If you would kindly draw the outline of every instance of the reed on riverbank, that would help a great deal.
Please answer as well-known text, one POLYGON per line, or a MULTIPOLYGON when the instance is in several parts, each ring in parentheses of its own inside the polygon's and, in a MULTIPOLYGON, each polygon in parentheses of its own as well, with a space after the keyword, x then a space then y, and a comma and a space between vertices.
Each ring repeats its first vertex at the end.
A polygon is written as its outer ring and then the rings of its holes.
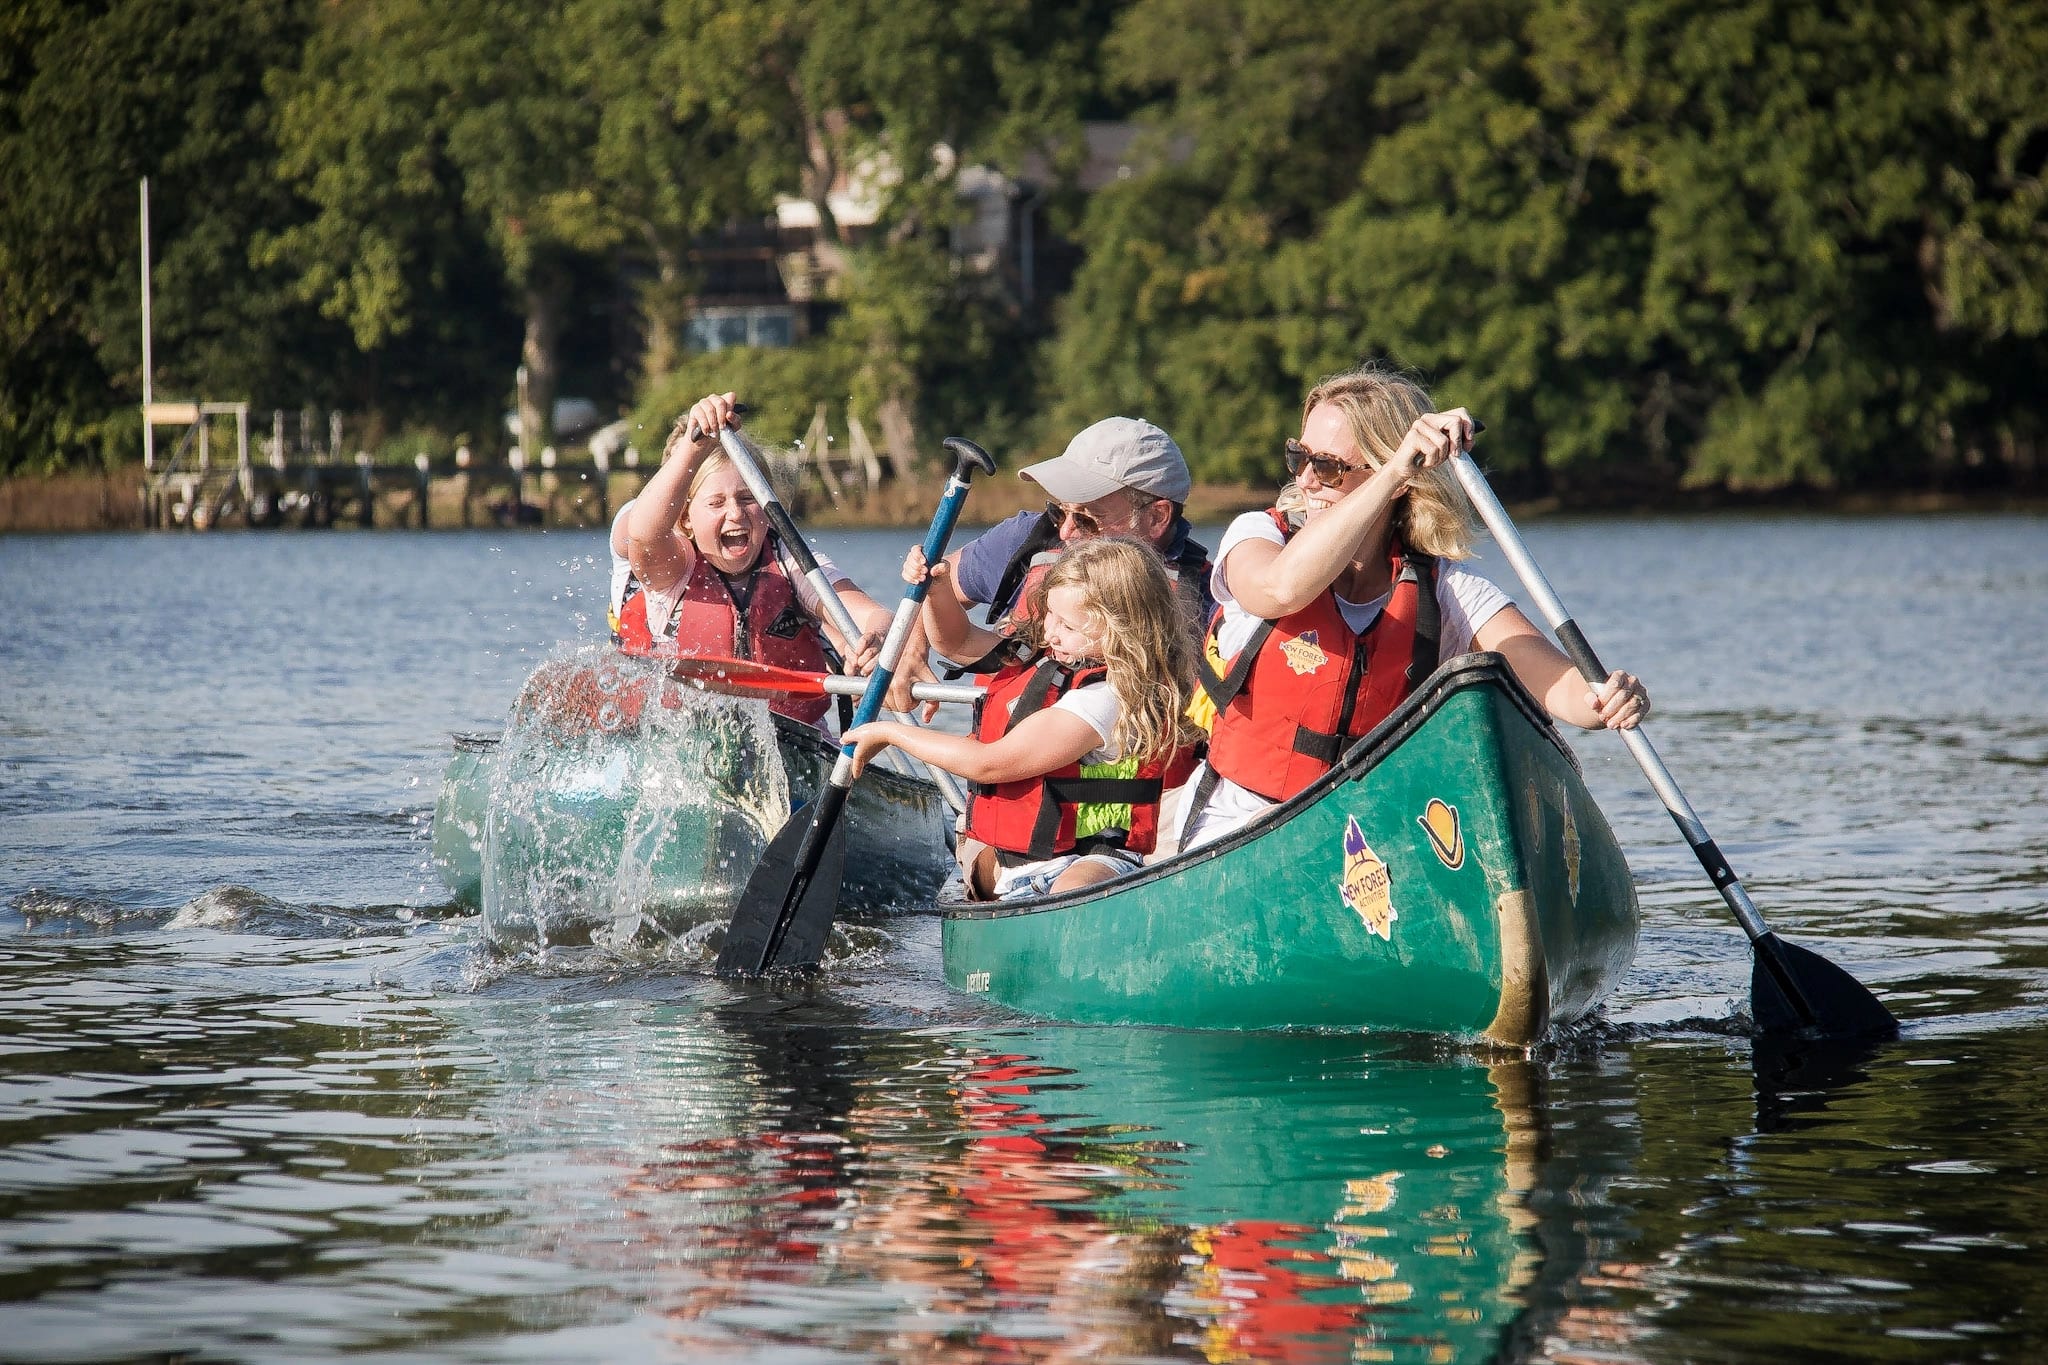
POLYGON ((139 529, 142 524, 141 491, 145 477, 138 461, 130 465, 62 472, 50 475, 24 475, 0 479, 0 532, 65 532, 139 529))

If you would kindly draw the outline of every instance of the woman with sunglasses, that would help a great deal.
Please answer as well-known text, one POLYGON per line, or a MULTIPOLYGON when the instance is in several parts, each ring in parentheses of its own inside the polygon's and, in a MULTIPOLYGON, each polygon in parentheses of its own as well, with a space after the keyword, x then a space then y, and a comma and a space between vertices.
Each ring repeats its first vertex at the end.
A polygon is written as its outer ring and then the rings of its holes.
POLYGON ((1211 582, 1217 604, 1198 673, 1216 708, 1208 762, 1198 774, 1180 837, 1183 848, 1214 841, 1306 787, 1334 764, 1348 742, 1368 732, 1445 659, 1476 650, 1498 652, 1552 716, 1584 728, 1631 728, 1648 715, 1649 698, 1637 678, 1617 670, 1595 690, 1495 585, 1455 563, 1471 554, 1472 512, 1446 461, 1469 445, 1476 426, 1464 409, 1436 412, 1422 387, 1387 366, 1369 364, 1321 381, 1304 400, 1302 434, 1285 445, 1290 481, 1273 508, 1237 517, 1222 540, 1211 582))

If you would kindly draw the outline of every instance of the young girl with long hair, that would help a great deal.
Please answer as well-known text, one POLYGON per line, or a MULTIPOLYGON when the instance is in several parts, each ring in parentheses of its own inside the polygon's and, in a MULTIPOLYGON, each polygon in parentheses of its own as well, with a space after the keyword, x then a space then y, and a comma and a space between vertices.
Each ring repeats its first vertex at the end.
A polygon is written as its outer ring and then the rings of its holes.
MULTIPOLYGON (((1107 537, 1071 545, 1033 587, 1030 618, 1012 644, 1016 655, 993 676, 969 737, 878 721, 852 730, 856 770, 891 744, 968 780, 973 788, 958 852, 971 896, 1006 899, 1076 890, 1134 870, 1157 842, 1161 791, 1183 782, 1192 768, 1191 733, 1184 718, 1196 658, 1170 580, 1156 551, 1129 538, 1107 537)), ((928 566, 914 547, 903 570, 907 581, 934 580, 923 611, 932 647, 954 662, 978 661, 1006 643, 1005 637, 971 622, 947 578, 951 565, 928 566)))

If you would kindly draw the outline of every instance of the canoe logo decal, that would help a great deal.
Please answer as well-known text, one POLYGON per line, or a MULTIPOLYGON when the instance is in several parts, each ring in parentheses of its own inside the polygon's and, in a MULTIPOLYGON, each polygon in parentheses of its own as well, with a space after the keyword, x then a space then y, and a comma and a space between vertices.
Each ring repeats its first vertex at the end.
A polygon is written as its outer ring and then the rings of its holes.
POLYGON ((1298 676, 1314 672, 1329 661, 1329 656, 1320 647, 1318 630, 1309 630, 1283 644, 1281 651, 1292 672, 1298 676))
POLYGON ((1391 902, 1391 882, 1387 866, 1368 846, 1355 817, 1347 817, 1344 839, 1344 855, 1340 888, 1343 902, 1359 915, 1368 931, 1390 942, 1392 921, 1399 917, 1391 902))
POLYGON ((1460 817, 1457 809, 1440 798, 1432 797, 1426 804, 1423 814, 1418 817, 1418 823, 1422 826, 1437 857, 1449 869, 1455 871, 1462 867, 1465 855, 1460 817))
POLYGON ((1581 841, 1569 796, 1565 794, 1561 804, 1563 825, 1562 834, 1562 849, 1570 899, 1575 905, 1579 896, 1582 853, 1581 841))
POLYGON ((975 971, 967 974, 965 986, 966 991, 972 993, 986 993, 990 987, 990 974, 986 971, 975 971))

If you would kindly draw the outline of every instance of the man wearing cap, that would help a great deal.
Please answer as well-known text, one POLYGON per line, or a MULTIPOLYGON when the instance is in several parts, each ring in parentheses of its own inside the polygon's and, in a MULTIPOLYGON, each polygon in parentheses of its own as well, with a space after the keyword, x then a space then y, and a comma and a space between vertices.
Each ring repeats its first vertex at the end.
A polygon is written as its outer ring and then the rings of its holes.
POLYGON ((1192 483, 1181 449, 1165 431, 1142 419, 1111 417, 1082 430, 1060 456, 1019 470, 1020 477, 1043 486, 1051 500, 1043 513, 1022 512, 993 527, 952 556, 955 571, 949 576, 965 606, 987 604, 991 621, 999 623, 1021 610, 1034 576, 1041 575, 1066 544, 1105 534, 1127 535, 1150 544, 1162 554, 1183 603, 1190 632, 1200 635, 1215 608, 1209 596, 1210 564, 1206 549, 1190 538, 1190 525, 1181 513, 1192 483))
MULTIPOLYGON (((1182 508, 1191 488, 1191 477, 1180 448, 1164 430, 1143 419, 1112 417, 1091 425, 1075 436, 1061 456, 1018 470, 1020 477, 1043 486, 1050 498, 1044 513, 1021 512, 994 526, 948 557, 953 570, 945 579, 966 608, 987 604, 989 621, 1000 626, 1025 609, 1030 583, 1048 569, 1065 545, 1098 535, 1119 534, 1140 539, 1160 552, 1177 590, 1190 634, 1199 642, 1216 607, 1210 592, 1211 565, 1207 550, 1192 539, 1182 508)), ((909 710, 911 683, 930 678, 921 616, 914 626, 888 705, 909 710)))

